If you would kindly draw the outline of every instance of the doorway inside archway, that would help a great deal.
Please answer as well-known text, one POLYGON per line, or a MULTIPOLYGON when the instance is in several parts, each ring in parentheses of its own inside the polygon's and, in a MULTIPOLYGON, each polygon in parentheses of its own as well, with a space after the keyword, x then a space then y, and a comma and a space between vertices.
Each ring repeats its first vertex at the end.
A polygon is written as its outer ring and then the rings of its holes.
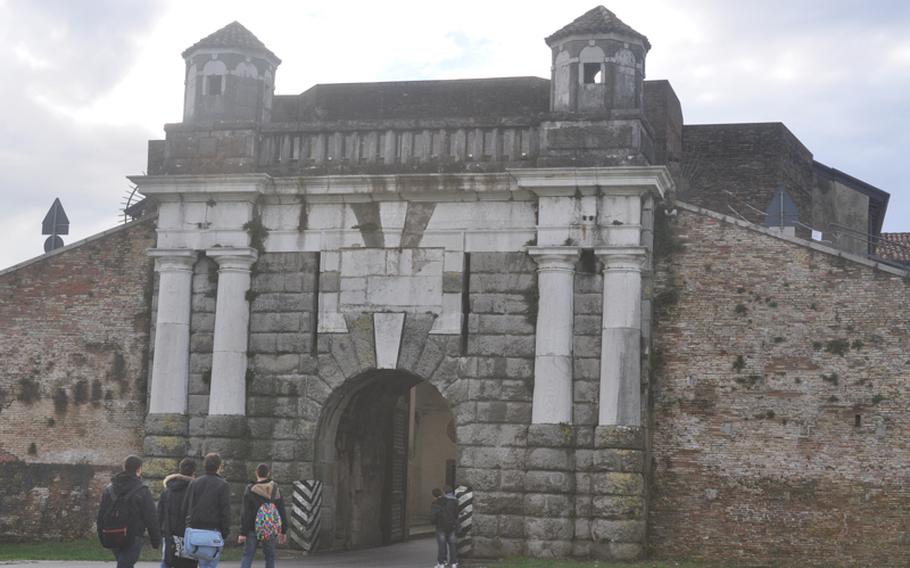
POLYGON ((454 419, 447 401, 432 385, 413 375, 388 371, 375 371, 351 380, 333 393, 324 407, 317 437, 315 474, 325 484, 320 549, 345 550, 373 547, 402 541, 432 532, 429 516, 433 488, 454 485, 456 448, 454 419))

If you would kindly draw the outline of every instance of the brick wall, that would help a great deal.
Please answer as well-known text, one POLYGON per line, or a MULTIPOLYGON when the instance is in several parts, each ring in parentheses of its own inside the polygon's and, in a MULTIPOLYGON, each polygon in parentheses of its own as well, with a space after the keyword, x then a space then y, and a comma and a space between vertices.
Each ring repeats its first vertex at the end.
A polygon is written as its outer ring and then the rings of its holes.
POLYGON ((64 252, 49 256, 0 275, 0 456, 0 478, 4 479, 0 495, 0 536, 4 539, 69 538, 92 535, 99 492, 127 454, 141 452, 148 366, 147 351, 149 328, 152 263, 144 251, 154 245, 154 223, 150 219, 108 233, 64 252))
POLYGON ((909 279, 703 215, 681 210, 670 235, 673 253, 658 265, 658 293, 671 300, 660 303, 655 338, 652 495, 650 503, 650 547, 658 558, 691 558, 756 563, 791 562, 795 565, 906 565, 910 559, 909 491, 906 485, 906 465, 910 457, 908 440, 910 333, 906 307, 910 304, 909 279))

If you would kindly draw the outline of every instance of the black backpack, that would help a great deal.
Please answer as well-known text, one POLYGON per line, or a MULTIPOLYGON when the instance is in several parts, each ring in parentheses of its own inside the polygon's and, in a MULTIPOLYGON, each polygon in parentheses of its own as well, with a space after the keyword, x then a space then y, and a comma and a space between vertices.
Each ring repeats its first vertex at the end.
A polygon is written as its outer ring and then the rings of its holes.
POLYGON ((442 515, 442 521, 445 530, 450 531, 457 529, 458 525, 458 520, 457 501, 447 497, 443 497, 444 501, 442 515))
POLYGON ((102 515, 100 537, 102 546, 111 549, 125 548, 129 543, 129 528, 135 514, 135 510, 130 503, 132 496, 146 486, 141 485, 122 495, 114 495, 113 486, 109 486, 106 490, 112 501, 107 511, 102 515))

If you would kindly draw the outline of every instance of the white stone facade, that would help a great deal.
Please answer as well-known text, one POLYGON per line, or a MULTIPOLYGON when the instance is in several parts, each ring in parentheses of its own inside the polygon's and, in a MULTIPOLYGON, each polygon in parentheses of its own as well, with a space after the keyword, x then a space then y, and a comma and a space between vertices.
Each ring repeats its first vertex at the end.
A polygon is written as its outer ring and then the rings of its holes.
POLYGON ((420 175, 418 180, 405 175, 371 178, 352 176, 289 179, 257 174, 230 176, 147 176, 131 178, 143 193, 160 200, 157 255, 162 278, 155 360, 152 373, 152 413, 184 413, 180 398, 186 380, 181 372, 188 320, 189 285, 180 268, 200 253, 214 258, 220 266, 209 414, 243 415, 250 269, 258 253, 250 248, 255 222, 265 228, 264 252, 320 252, 320 274, 338 277, 338 288, 318 294, 318 333, 346 333, 346 315, 377 314, 377 345, 383 345, 378 368, 393 368, 400 338, 393 335, 402 314, 430 313, 436 317, 431 333, 459 335, 465 327, 461 292, 451 285, 464 276, 464 253, 525 251, 537 261, 539 304, 536 343, 533 423, 572 423, 574 266, 582 249, 594 249, 604 265, 604 299, 599 423, 640 425, 640 395, 641 265, 648 251, 642 244, 642 200, 662 197, 673 185, 665 167, 643 167, 522 169, 503 174, 420 175))

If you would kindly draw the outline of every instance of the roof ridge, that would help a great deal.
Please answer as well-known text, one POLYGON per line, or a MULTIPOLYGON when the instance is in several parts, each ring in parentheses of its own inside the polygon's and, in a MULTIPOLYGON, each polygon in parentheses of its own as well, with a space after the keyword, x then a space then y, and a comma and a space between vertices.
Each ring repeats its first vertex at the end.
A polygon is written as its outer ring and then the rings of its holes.
POLYGON ((602 5, 598 5, 580 16, 562 28, 544 39, 549 46, 555 41, 572 35, 598 33, 623 33, 642 40, 646 49, 650 49, 651 46, 646 36, 635 30, 624 22, 613 12, 602 5))
POLYGON ((242 48, 263 52, 280 63, 280 59, 260 40, 247 28, 235 20, 196 42, 181 54, 185 58, 194 51, 204 48, 242 48))

